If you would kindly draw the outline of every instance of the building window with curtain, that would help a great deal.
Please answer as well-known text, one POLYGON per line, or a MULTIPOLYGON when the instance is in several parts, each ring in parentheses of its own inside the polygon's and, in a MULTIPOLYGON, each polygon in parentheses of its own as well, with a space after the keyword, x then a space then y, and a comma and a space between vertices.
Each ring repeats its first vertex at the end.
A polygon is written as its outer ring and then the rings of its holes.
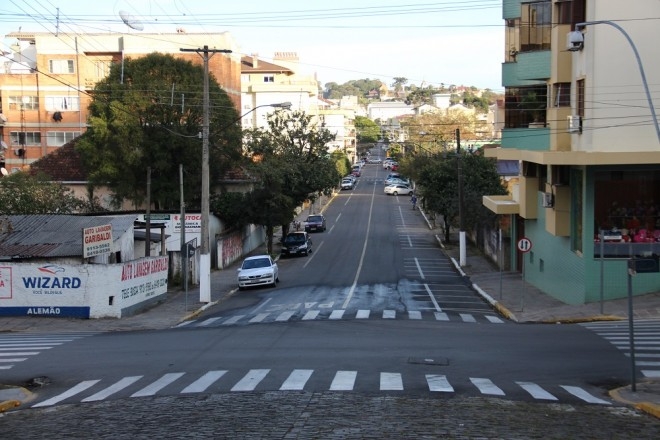
POLYGON ((521 21, 520 30, 521 52, 544 50, 549 50, 551 46, 552 14, 552 2, 548 0, 529 2, 521 4, 521 21))

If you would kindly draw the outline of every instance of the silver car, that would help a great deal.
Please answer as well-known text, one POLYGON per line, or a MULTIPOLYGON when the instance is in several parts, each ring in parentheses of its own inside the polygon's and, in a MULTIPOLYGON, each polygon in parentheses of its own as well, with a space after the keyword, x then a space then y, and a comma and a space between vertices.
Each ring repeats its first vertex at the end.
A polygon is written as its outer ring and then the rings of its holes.
POLYGON ((384 192, 387 195, 395 195, 395 196, 400 194, 407 195, 413 194, 414 190, 408 186, 403 184, 395 184, 386 186, 385 185, 384 192))
POLYGON ((267 285, 275 287, 277 282, 279 282, 279 271, 277 265, 269 255, 259 255, 246 258, 238 270, 238 286, 239 290, 254 286, 267 285))

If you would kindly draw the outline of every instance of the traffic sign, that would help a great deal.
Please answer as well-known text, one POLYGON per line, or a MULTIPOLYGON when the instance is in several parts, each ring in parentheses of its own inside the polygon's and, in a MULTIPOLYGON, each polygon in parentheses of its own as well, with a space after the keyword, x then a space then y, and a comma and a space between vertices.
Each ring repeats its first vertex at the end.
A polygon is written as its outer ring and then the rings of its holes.
POLYGON ((532 248, 532 243, 530 239, 526 237, 522 237, 524 238, 519 239, 517 243, 517 247, 519 251, 524 253, 529 252, 532 248))

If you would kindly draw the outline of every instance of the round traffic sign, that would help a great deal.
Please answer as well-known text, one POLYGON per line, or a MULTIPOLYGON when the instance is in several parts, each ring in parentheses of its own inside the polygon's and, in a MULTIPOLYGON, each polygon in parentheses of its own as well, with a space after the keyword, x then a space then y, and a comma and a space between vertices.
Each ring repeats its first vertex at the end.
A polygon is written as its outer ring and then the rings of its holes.
POLYGON ((522 237, 524 238, 519 239, 517 243, 517 247, 519 251, 525 253, 531 250, 532 248, 532 243, 530 239, 526 237, 522 237))

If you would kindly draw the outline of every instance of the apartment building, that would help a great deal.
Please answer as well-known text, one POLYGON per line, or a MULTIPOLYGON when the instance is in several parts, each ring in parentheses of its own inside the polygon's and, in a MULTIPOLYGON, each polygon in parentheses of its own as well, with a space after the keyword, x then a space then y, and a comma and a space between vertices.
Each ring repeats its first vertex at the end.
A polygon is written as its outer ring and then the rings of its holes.
POLYGON ((660 252, 660 137, 653 105, 660 100, 660 59, 657 55, 657 43, 660 39, 660 2, 653 0, 622 2, 614 0, 555 0, 537 1, 503 0, 503 15, 506 25, 504 62, 502 66, 502 81, 505 88, 505 117, 500 148, 486 150, 488 156, 520 162, 519 184, 509 197, 484 196, 484 205, 495 213, 511 216, 512 259, 529 283, 570 305, 624 297, 628 294, 629 264, 639 271, 631 284, 634 295, 660 290, 660 274, 654 272, 660 252), (529 238, 533 246, 527 253, 516 252, 515 242, 524 237, 529 238))
POLYGON ((209 71, 227 93, 240 112, 241 91, 240 78, 241 68, 239 48, 229 33, 205 34, 180 32, 168 34, 129 33, 63 34, 17 32, 5 36, 15 40, 11 53, 3 55, 0 66, 0 162, 10 172, 23 169, 36 160, 65 144, 85 131, 88 114, 87 108, 92 99, 90 93, 98 81, 108 75, 111 64, 121 64, 125 58, 137 58, 155 52, 164 53, 202 65, 204 59, 199 52, 182 52, 181 49, 201 49, 205 47, 231 50, 233 53, 215 53, 209 59, 209 71))

